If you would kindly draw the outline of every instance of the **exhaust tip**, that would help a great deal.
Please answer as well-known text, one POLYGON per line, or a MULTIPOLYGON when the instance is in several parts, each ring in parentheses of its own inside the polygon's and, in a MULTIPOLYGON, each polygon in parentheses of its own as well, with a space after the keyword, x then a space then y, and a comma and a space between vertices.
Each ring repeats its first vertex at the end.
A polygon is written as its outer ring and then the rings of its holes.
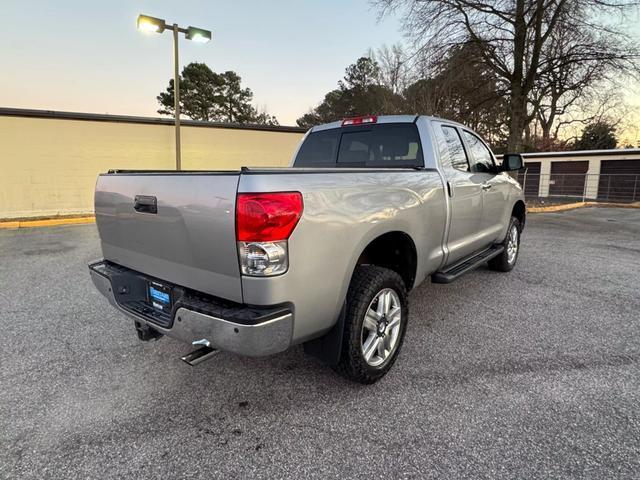
MULTIPOLYGON (((220 350, 212 348, 208 346, 203 346, 199 348, 182 357, 181 356, 181 360, 192 366, 197 365, 211 358, 220 352, 220 350)), ((193 342, 194 344, 197 342, 193 342)))

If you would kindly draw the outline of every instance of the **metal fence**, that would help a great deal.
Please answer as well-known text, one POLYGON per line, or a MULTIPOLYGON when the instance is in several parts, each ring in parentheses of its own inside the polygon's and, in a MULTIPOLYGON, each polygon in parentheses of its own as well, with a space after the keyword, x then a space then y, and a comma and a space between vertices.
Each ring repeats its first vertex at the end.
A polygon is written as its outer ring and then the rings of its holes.
POLYGON ((518 179, 523 188, 526 198, 530 199, 581 200, 611 202, 633 202, 640 201, 640 174, 545 174, 529 173, 525 171, 518 174, 518 179))

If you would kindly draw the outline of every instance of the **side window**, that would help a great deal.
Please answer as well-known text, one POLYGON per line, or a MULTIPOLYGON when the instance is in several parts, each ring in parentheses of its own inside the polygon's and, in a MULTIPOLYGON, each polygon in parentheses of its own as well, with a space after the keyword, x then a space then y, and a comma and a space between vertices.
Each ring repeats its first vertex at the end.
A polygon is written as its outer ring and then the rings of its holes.
POLYGON ((493 159, 489 150, 477 136, 463 129, 463 134, 470 150, 471 156, 471 171, 479 173, 491 173, 495 171, 493 159))
POLYGON ((454 127, 444 125, 440 125, 440 128, 435 128, 439 154, 443 167, 449 166, 462 171, 469 172, 469 166, 464 148, 460 137, 457 131, 454 127))

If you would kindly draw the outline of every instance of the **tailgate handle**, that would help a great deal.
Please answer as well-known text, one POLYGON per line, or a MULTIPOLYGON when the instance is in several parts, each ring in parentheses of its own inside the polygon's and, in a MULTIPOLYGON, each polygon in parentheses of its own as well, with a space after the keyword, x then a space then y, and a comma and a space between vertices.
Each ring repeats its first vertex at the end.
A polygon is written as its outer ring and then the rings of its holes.
POLYGON ((134 209, 139 212, 144 213, 148 213, 157 214, 157 199, 155 196, 141 195, 136 195, 135 198, 134 209))

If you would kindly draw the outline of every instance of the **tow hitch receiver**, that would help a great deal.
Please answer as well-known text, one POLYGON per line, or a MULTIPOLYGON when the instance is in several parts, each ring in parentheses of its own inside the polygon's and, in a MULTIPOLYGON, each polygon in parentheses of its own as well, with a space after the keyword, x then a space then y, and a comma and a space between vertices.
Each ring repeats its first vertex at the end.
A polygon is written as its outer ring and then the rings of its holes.
POLYGON ((221 351, 207 346, 202 346, 182 357, 181 358, 183 361, 192 366, 197 365, 211 358, 221 351))
POLYGON ((139 340, 146 341, 157 340, 163 336, 163 335, 156 330, 152 328, 147 325, 137 321, 134 321, 134 323, 139 340))

